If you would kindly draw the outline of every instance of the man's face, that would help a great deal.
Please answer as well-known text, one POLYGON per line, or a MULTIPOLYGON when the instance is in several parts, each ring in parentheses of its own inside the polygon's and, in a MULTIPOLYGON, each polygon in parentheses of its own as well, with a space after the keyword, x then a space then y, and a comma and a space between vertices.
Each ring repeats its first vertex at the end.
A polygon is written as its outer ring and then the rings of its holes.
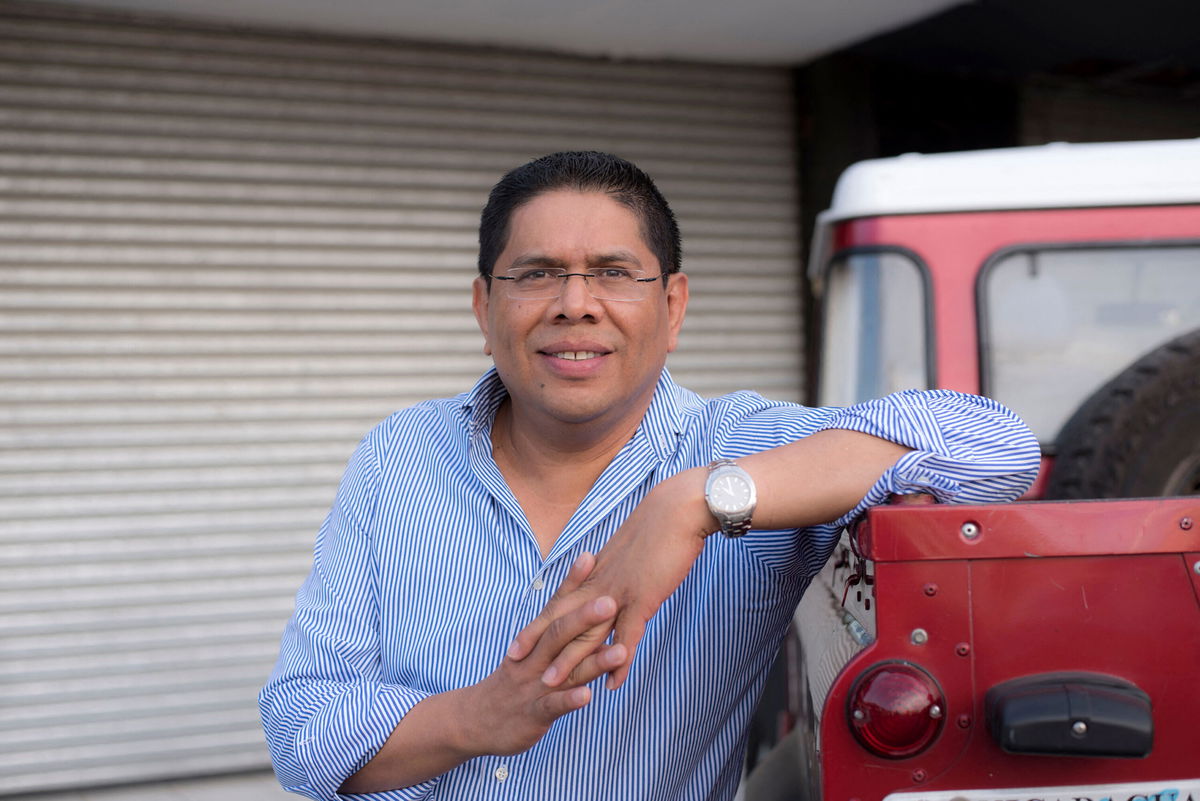
MULTIPOLYGON (((514 412, 537 423, 593 423, 635 426, 647 408, 668 353, 675 349, 688 297, 686 275, 673 274, 665 292, 659 282, 643 284, 644 298, 635 302, 593 299, 582 278, 568 278, 559 297, 536 300, 512 299, 509 281, 493 281, 490 290, 482 276, 474 282, 473 307, 485 340, 485 353, 491 355, 513 402, 514 412)), ((556 190, 535 197, 512 213, 508 240, 491 271, 498 275, 517 262, 560 266, 573 273, 610 265, 645 271, 647 276, 660 275, 660 265, 643 240, 636 214, 603 193, 556 190)))

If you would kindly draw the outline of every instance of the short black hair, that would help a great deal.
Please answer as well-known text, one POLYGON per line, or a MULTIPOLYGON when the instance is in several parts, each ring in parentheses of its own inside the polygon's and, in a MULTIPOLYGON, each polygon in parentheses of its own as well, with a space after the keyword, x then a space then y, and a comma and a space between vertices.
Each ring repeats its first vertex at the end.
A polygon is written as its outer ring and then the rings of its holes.
POLYGON ((644 242, 658 260, 663 274, 679 272, 681 268, 681 239, 676 219, 666 200, 646 173, 631 162, 611 154, 594 151, 568 151, 545 155, 510 171, 493 187, 481 215, 478 266, 480 274, 490 278, 491 270, 507 243, 511 218, 517 208, 544 193, 561 189, 572 189, 583 192, 603 192, 630 209, 638 217, 644 242))

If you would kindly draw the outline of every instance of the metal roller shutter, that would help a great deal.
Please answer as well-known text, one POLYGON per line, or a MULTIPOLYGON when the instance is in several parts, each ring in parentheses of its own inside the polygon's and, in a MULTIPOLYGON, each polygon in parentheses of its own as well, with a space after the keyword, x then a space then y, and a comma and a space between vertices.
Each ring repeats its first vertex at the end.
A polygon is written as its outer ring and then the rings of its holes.
POLYGON ((487 364, 469 307, 477 215, 488 187, 505 170, 539 153, 566 148, 612 149, 654 173, 681 217, 694 298, 681 349, 670 360, 677 379, 709 395, 747 386, 788 400, 800 397, 799 268, 790 83, 786 70, 628 62, 259 31, 7 3, 0 7, 0 720, 0 794, 257 768, 267 764, 253 698, 274 660, 280 632, 345 460, 364 431, 394 408, 467 389, 487 364))

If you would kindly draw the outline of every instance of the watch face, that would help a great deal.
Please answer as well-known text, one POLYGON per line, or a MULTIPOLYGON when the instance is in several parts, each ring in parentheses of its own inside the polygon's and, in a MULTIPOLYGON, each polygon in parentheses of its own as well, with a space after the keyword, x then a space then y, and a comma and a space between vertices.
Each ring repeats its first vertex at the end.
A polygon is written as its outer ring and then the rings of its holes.
POLYGON ((750 485, 740 476, 735 473, 731 473, 717 476, 711 485, 709 497, 713 507, 723 512, 730 513, 742 511, 750 505, 752 491, 750 485))

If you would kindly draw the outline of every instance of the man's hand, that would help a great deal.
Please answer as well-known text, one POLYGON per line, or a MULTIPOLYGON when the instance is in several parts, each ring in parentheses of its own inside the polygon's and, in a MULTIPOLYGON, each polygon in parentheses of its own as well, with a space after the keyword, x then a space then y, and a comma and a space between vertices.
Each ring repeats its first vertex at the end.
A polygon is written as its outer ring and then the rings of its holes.
POLYGON ((647 622, 684 579, 703 548, 704 540, 714 522, 703 503, 704 471, 685 471, 654 488, 603 548, 590 575, 577 586, 566 580, 540 613, 514 640, 508 656, 524 665, 529 656, 545 653, 546 637, 552 634, 557 622, 604 597, 616 600, 615 619, 601 623, 564 645, 541 676, 545 687, 575 686, 595 676, 597 647, 614 631, 612 648, 622 648, 627 655, 611 672, 607 687, 614 690, 624 683, 647 622))
MULTIPOLYGON (((586 600, 549 619, 531 653, 519 662, 507 655, 496 670, 481 682, 465 689, 466 698, 473 712, 469 735, 474 744, 470 749, 482 754, 507 755, 524 752, 543 737, 553 722, 563 715, 585 706, 591 699, 591 689, 585 685, 601 675, 621 667, 626 662, 627 650, 623 645, 606 646, 603 642, 616 617, 617 604, 612 597, 601 595, 586 600), (548 685, 541 680, 552 661, 570 648, 583 654, 568 681, 548 685)), ((569 593, 578 589, 595 567, 595 557, 586 553, 577 558, 559 591, 569 593)))
MULTIPOLYGON (((617 606, 612 597, 600 595, 563 611, 563 615, 549 618, 535 647, 520 662, 507 656, 491 674, 475 685, 434 695, 420 701, 405 715, 376 755, 340 787, 343 793, 371 793, 411 786, 439 775, 472 758, 483 755, 510 755, 525 751, 541 740, 556 719, 587 704, 592 698, 586 683, 625 664, 628 653, 626 647, 602 645, 616 617, 617 606), (548 687, 541 678, 551 661, 573 643, 589 650, 575 669, 571 681, 548 687)), ((574 563, 560 590, 566 594, 578 589, 595 567, 595 558, 585 552, 574 563)))

